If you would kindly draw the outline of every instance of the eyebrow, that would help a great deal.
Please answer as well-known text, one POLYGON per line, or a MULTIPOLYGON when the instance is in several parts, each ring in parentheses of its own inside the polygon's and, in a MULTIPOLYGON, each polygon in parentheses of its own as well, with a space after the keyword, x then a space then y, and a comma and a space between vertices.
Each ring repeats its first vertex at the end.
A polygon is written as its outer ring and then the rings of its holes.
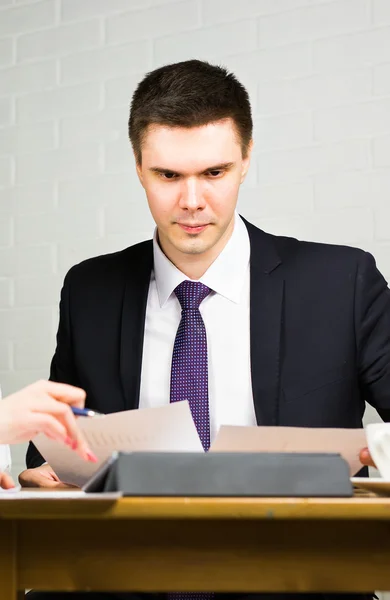
MULTIPOLYGON (((236 163, 232 162, 228 162, 224 163, 220 163, 216 165, 211 166, 196 174, 201 175, 211 171, 220 170, 229 170, 236 163)), ((180 173, 171 169, 159 167, 155 167, 151 167, 149 170, 152 172, 160 174, 170 173, 178 175, 182 175, 180 173)))

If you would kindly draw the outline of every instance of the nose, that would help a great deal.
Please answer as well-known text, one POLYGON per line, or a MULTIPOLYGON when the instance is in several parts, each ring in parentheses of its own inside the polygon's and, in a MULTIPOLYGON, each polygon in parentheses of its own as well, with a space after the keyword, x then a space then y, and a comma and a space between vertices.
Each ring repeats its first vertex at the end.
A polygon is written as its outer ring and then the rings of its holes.
POLYGON ((181 192, 180 201, 180 207, 187 210, 194 211, 199 210, 205 207, 205 201, 203 197, 202 190, 200 183, 194 176, 183 181, 181 192))

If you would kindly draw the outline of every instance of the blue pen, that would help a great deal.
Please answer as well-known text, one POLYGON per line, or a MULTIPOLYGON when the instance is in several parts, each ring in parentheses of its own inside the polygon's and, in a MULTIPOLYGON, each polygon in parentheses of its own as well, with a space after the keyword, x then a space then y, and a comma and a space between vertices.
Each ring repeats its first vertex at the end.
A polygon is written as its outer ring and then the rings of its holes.
POLYGON ((82 408, 74 407, 72 405, 71 409, 74 415, 78 416, 87 417, 103 416, 103 414, 86 408, 80 409, 82 408))

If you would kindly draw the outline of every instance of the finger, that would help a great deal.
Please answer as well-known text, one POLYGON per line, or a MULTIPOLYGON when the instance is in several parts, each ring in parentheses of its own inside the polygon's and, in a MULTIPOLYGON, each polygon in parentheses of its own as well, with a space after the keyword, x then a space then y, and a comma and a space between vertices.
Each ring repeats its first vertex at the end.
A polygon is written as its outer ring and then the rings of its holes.
MULTIPOLYGON (((39 416, 41 424, 41 431, 50 438, 57 439, 65 443, 78 453, 83 459, 95 463, 98 459, 92 452, 88 446, 86 441, 69 406, 59 403, 48 396, 40 399, 40 409, 52 414, 34 413, 39 416)), ((37 426, 33 422, 34 428, 37 426)))
MULTIPOLYGON (((41 394, 35 398, 32 410, 33 414, 38 415, 41 425, 40 430, 50 437, 64 441, 69 438, 77 443, 79 435, 77 422, 69 406, 61 402, 54 400, 49 394, 43 395, 41 394)), ((35 425, 36 420, 30 419, 30 423, 35 425)))
POLYGON ((37 469, 29 469, 22 472, 19 476, 19 482, 22 487, 57 487, 60 482, 50 477, 46 476, 41 472, 37 469))
POLYGON ((62 426, 66 432, 66 436, 74 442, 73 449, 77 448, 82 439, 82 435, 76 419, 69 406, 53 400, 49 397, 47 397, 45 407, 46 411, 51 413, 51 414, 62 426))
POLYGON ((61 482, 60 482, 54 487, 57 487, 59 489, 76 490, 80 490, 81 489, 79 486, 68 484, 61 482))
POLYGON ((0 472, 0 488, 6 489, 10 489, 15 487, 14 481, 13 480, 10 475, 6 473, 0 472))
POLYGON ((45 392, 56 400, 64 403, 82 408, 85 404, 85 399, 86 395, 85 391, 80 388, 66 384, 49 381, 41 381, 36 384, 37 388, 45 392))
MULTIPOLYGON (((49 438, 66 443, 68 436, 67 430, 61 420, 55 416, 45 412, 33 412, 29 419, 29 425, 32 431, 34 432, 38 431, 48 436, 49 438)), ((69 440, 69 445, 71 444, 71 440, 69 440)))
POLYGON ((92 462, 96 462, 98 461, 97 457, 93 454, 86 441, 79 427, 76 419, 69 407, 66 407, 66 410, 61 413, 58 418, 65 428, 68 436, 73 442, 72 448, 77 451, 80 456, 85 460, 92 462))
POLYGON ((38 477, 33 479, 28 479, 22 482, 23 486, 23 487, 30 488, 30 487, 34 488, 38 487, 39 488, 57 488, 61 486, 61 483, 42 477, 38 477))
POLYGON ((376 469, 376 466, 374 462, 368 449, 369 448, 364 448, 360 451, 359 458, 360 461, 363 465, 368 466, 375 467, 376 469))

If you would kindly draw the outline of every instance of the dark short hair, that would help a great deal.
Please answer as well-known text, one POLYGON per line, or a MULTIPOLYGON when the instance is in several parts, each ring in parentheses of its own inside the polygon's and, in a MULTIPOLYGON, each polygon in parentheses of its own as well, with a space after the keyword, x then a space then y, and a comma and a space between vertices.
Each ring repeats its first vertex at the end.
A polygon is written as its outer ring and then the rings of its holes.
POLYGON ((190 60, 164 66, 148 73, 139 84, 133 95, 130 112, 129 125, 129 135, 137 162, 141 164, 141 154, 143 137, 149 125, 156 124, 171 127, 197 127, 228 118, 232 119, 241 142, 243 157, 247 154, 252 135, 253 126, 248 92, 235 76, 223 67, 212 65, 207 62, 198 60, 190 60))

